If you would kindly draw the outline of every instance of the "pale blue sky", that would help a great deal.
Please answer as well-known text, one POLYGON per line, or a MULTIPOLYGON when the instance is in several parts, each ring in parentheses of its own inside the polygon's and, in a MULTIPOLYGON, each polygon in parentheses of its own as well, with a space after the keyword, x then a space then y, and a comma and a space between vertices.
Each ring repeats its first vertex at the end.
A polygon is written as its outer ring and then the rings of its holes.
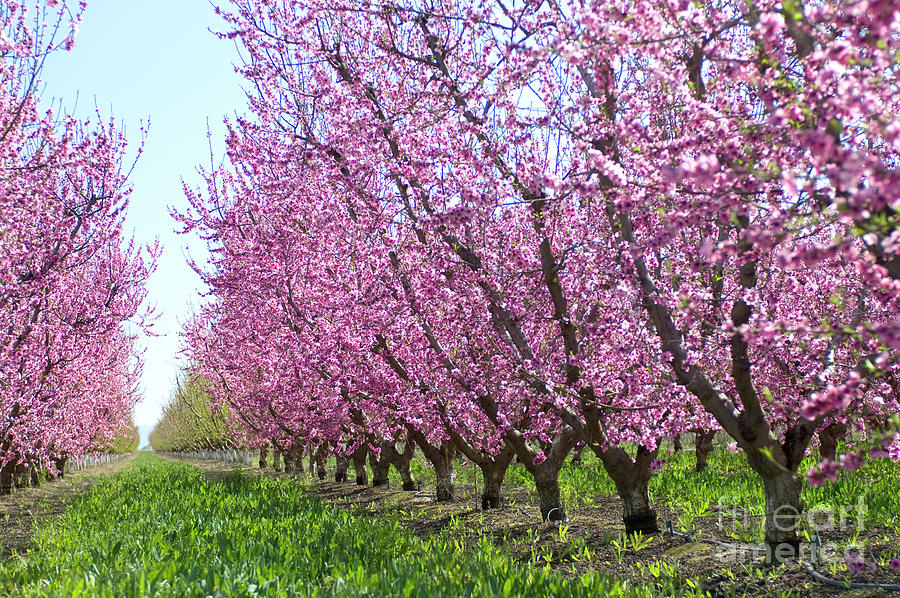
POLYGON ((239 59, 232 42, 216 38, 208 29, 222 30, 222 24, 207 0, 90 0, 73 52, 57 54, 48 61, 44 73, 44 100, 61 99, 66 108, 85 118, 93 113, 96 102, 105 117, 111 113, 126 127, 133 149, 138 145, 141 121, 150 118, 151 128, 145 151, 132 177, 134 190, 126 223, 138 242, 146 243, 158 238, 164 248, 158 270, 149 283, 150 300, 161 314, 155 329, 160 336, 141 340, 146 352, 143 380, 144 398, 134 417, 140 426, 153 425, 170 393, 177 369, 180 323, 190 314, 190 303, 197 304, 200 281, 184 260, 185 251, 202 260, 206 254, 202 241, 174 234, 175 223, 168 215, 167 206, 183 207, 187 204, 182 193, 182 177, 192 186, 201 182, 195 171, 196 165, 209 163, 207 120, 214 135, 214 149, 221 155, 224 116, 240 111, 245 104, 239 76, 234 73, 233 66, 239 59))

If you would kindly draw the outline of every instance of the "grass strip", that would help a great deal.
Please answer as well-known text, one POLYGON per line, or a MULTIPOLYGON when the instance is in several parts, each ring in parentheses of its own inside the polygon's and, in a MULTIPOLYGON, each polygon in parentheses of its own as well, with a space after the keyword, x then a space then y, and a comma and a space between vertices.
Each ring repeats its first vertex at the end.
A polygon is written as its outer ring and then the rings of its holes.
POLYGON ((516 562, 510 555, 483 538, 472 545, 448 532, 422 539, 400 528, 397 518, 356 516, 303 494, 302 488, 288 480, 230 474, 220 481, 207 479, 198 469, 142 453, 131 468, 97 485, 60 517, 46 521, 36 529, 33 550, 0 564, 0 594, 23 596, 119 597, 126 596, 422 596, 663 596, 692 595, 696 592, 673 579, 664 579, 654 586, 638 585, 596 573, 566 577, 557 572, 516 562))

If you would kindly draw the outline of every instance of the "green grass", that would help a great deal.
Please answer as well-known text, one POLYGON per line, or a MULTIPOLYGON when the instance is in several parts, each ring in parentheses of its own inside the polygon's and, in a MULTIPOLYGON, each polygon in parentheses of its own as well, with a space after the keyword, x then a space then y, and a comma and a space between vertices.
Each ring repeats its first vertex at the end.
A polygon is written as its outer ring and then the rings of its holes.
POLYGON ((691 594, 679 588, 675 579, 662 579, 653 587, 640 587, 595 573, 567 578, 548 569, 519 564, 485 538, 466 544, 448 533, 421 539, 401 529, 396 518, 355 516, 302 494, 302 488, 286 478, 247 477, 235 472, 221 481, 210 481, 195 468, 142 453, 131 468, 95 486, 61 517, 44 521, 35 532, 33 551, 0 564, 0 595, 33 596, 174 596, 646 596, 691 594))
MULTIPOLYGON (((749 468, 744 454, 717 447, 709 456, 708 468, 701 472, 694 471, 694 454, 690 451, 682 451, 668 457, 665 467, 652 477, 650 487, 651 498, 658 503, 664 503, 697 512, 717 504, 758 507, 759 513, 763 512, 764 497, 762 484, 758 475, 749 468)), ((846 507, 851 516, 855 518, 858 501, 862 497, 867 509, 865 520, 867 528, 875 525, 889 527, 900 526, 900 464, 887 459, 872 459, 862 468, 854 472, 841 472, 836 482, 817 487, 805 485, 802 494, 805 506, 828 505, 835 507, 846 507)), ((581 466, 567 461, 560 474, 561 493, 565 503, 571 505, 590 504, 594 496, 615 496, 615 486, 597 458, 586 449, 581 466)), ((510 468, 504 484, 534 487, 534 481, 521 464, 514 464, 510 468)), ((799 472, 804 473, 819 460, 814 455, 804 460, 799 472)))

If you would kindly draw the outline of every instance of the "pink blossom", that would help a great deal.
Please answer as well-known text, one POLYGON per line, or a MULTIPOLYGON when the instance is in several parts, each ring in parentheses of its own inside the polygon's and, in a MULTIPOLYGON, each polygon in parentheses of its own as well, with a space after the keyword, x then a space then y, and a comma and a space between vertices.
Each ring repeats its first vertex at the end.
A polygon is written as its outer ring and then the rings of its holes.
POLYGON ((860 574, 866 570, 866 560, 857 552, 850 552, 845 558, 845 564, 849 572, 855 574, 860 574))

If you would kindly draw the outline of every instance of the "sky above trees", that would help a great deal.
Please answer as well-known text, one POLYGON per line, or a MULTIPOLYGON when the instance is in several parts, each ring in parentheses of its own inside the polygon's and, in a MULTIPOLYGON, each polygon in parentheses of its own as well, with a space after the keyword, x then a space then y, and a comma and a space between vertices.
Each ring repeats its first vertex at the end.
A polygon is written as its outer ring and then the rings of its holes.
POLYGON ((143 337, 140 342, 146 351, 143 378, 144 398, 136 410, 135 421, 142 426, 153 424, 170 394, 177 369, 180 325, 199 300, 200 280, 185 262, 186 253, 203 263, 206 248, 195 239, 174 234, 175 222, 169 217, 168 206, 179 208, 185 204, 182 179, 191 186, 201 182, 195 174, 196 166, 210 164, 207 124, 213 135, 213 147, 222 147, 222 118, 245 104, 240 79, 233 73, 233 65, 241 59, 232 44, 213 35, 222 26, 209 3, 201 1, 159 0, 152 2, 123 2, 119 0, 92 0, 87 8, 74 51, 52 55, 45 66, 43 98, 46 106, 51 98, 79 117, 88 117, 98 109, 105 118, 112 114, 128 134, 132 155, 139 146, 141 125, 151 121, 146 148, 131 178, 134 188, 126 225, 140 245, 158 239, 163 248, 158 269, 149 282, 150 301, 157 310, 156 337, 143 337))

